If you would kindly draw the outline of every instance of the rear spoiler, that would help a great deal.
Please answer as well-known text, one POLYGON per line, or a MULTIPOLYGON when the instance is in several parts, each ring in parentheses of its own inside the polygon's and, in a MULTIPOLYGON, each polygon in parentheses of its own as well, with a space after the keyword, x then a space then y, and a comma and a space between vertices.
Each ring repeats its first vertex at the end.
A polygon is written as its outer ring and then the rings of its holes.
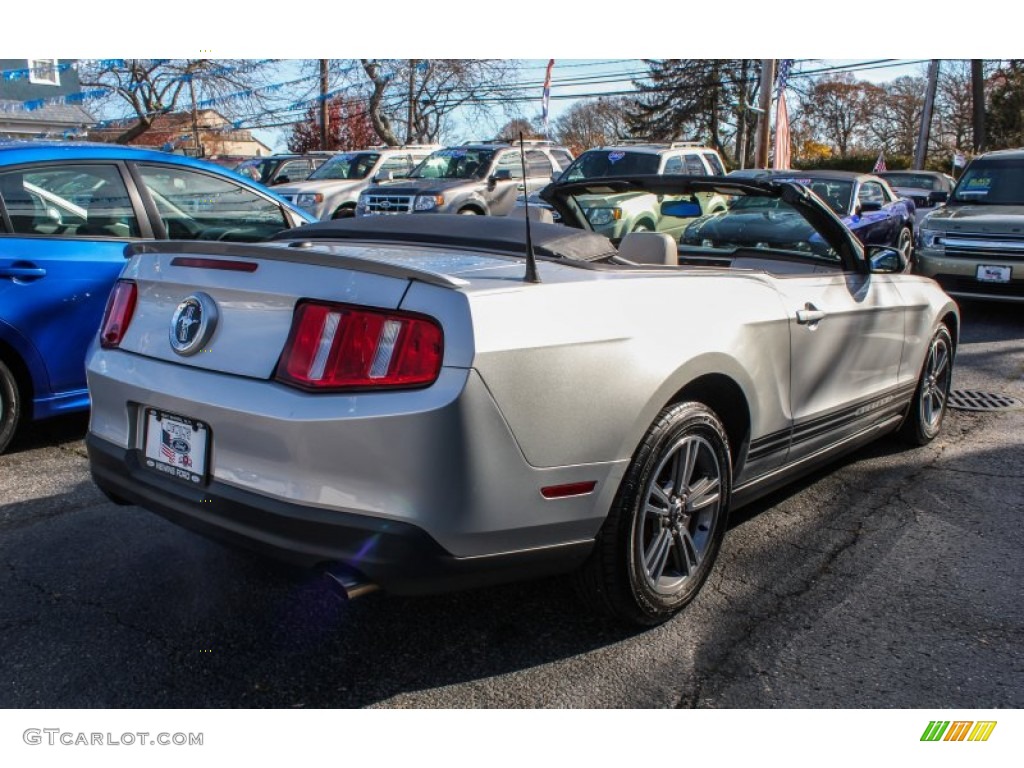
MULTIPOLYGON (((183 254, 292 262, 343 269, 389 277, 416 281, 447 288, 458 288, 468 285, 467 281, 438 273, 337 252, 339 244, 317 243, 307 240, 296 239, 292 241, 272 244, 252 244, 179 240, 135 243, 127 245, 123 253, 126 259, 139 255, 183 254)), ((345 245, 355 244, 350 241, 345 245)))

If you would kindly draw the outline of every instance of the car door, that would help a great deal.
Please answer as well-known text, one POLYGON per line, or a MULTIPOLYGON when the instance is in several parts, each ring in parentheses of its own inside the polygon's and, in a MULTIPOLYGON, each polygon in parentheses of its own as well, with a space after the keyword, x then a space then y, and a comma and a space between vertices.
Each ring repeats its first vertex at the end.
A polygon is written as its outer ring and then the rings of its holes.
POLYGON ((518 150, 511 150, 500 153, 492 170, 492 175, 488 180, 484 194, 491 215, 507 215, 514 206, 517 195, 521 193, 524 187, 524 183, 521 156, 518 150), (495 181, 493 175, 503 171, 508 171, 508 178, 495 181))
POLYGON ((47 382, 35 381, 37 409, 41 398, 77 392, 84 396, 86 386, 84 363, 86 351, 99 326, 110 289, 124 265, 125 244, 141 237, 152 237, 152 231, 142 215, 141 203, 121 164, 113 162, 48 163, 0 169, 0 194, 5 214, 0 243, 0 320, 29 342, 44 362, 47 382))
POLYGON ((841 442, 897 413, 906 405, 906 386, 897 384, 903 346, 905 314, 902 300, 891 275, 867 273, 838 265, 830 267, 808 263, 804 269, 779 277, 777 285, 790 314, 791 372, 790 398, 793 429, 788 462, 799 461, 826 447, 841 442))

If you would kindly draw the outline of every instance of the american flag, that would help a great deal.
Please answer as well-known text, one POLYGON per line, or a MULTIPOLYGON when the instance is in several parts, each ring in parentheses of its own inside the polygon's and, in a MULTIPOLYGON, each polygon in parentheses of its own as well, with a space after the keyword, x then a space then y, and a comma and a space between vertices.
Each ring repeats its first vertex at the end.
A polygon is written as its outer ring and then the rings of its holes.
POLYGON ((555 63, 555 59, 550 59, 547 65, 546 74, 543 88, 542 101, 542 114, 545 130, 545 135, 548 135, 548 123, 551 79, 552 69, 555 63))
POLYGON ((880 152, 875 164, 872 170, 872 174, 873 173, 885 172, 887 170, 885 161, 884 156, 884 150, 880 150, 880 152))

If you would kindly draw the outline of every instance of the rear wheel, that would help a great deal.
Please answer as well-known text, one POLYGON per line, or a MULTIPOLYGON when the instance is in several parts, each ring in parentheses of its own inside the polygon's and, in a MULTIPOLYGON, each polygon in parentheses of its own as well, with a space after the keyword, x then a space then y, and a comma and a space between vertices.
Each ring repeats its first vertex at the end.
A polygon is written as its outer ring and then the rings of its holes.
POLYGON ((948 328, 941 324, 932 338, 926 359, 910 409, 900 430, 900 435, 903 440, 913 445, 925 445, 937 436, 946 412, 949 393, 951 386, 953 355, 953 344, 948 328))
POLYGON ((584 600, 600 611, 635 624, 653 625, 669 619, 695 597, 712 568, 725 530, 731 486, 731 456, 725 430, 717 416, 702 403, 690 402, 667 407, 648 431, 632 461, 590 557, 577 576, 577 585, 584 600))
POLYGON ((913 236, 910 227, 903 227, 900 231, 897 242, 897 248, 903 256, 906 267, 909 270, 912 263, 913 251, 913 236))
POLYGON ((17 382, 9 368, 0 360, 0 453, 4 452, 13 438, 21 419, 22 407, 20 393, 17 382))

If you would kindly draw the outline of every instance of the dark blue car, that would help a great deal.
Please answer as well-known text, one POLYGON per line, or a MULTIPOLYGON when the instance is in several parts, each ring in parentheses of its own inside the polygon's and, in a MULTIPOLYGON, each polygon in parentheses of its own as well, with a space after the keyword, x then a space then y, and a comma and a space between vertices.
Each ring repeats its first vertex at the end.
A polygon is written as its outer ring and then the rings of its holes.
POLYGON ((145 239, 187 239, 255 242, 312 219, 262 187, 228 170, 187 157, 114 145, 43 142, 0 142, 0 453, 6 448, 20 423, 88 409, 84 364, 86 349, 99 327, 109 292, 124 264, 125 245, 145 239))
MULTIPOLYGON (((876 175, 844 171, 752 170, 730 172, 729 177, 767 178, 801 184, 811 190, 828 205, 865 246, 874 245, 895 247, 902 253, 908 269, 912 266, 916 206, 912 200, 898 196, 886 181, 876 175)), ((743 230, 749 232, 749 217, 742 212, 725 212, 712 221, 702 220, 700 225, 691 227, 684 236, 693 240, 700 228, 714 227, 718 238, 728 240, 743 230)))

